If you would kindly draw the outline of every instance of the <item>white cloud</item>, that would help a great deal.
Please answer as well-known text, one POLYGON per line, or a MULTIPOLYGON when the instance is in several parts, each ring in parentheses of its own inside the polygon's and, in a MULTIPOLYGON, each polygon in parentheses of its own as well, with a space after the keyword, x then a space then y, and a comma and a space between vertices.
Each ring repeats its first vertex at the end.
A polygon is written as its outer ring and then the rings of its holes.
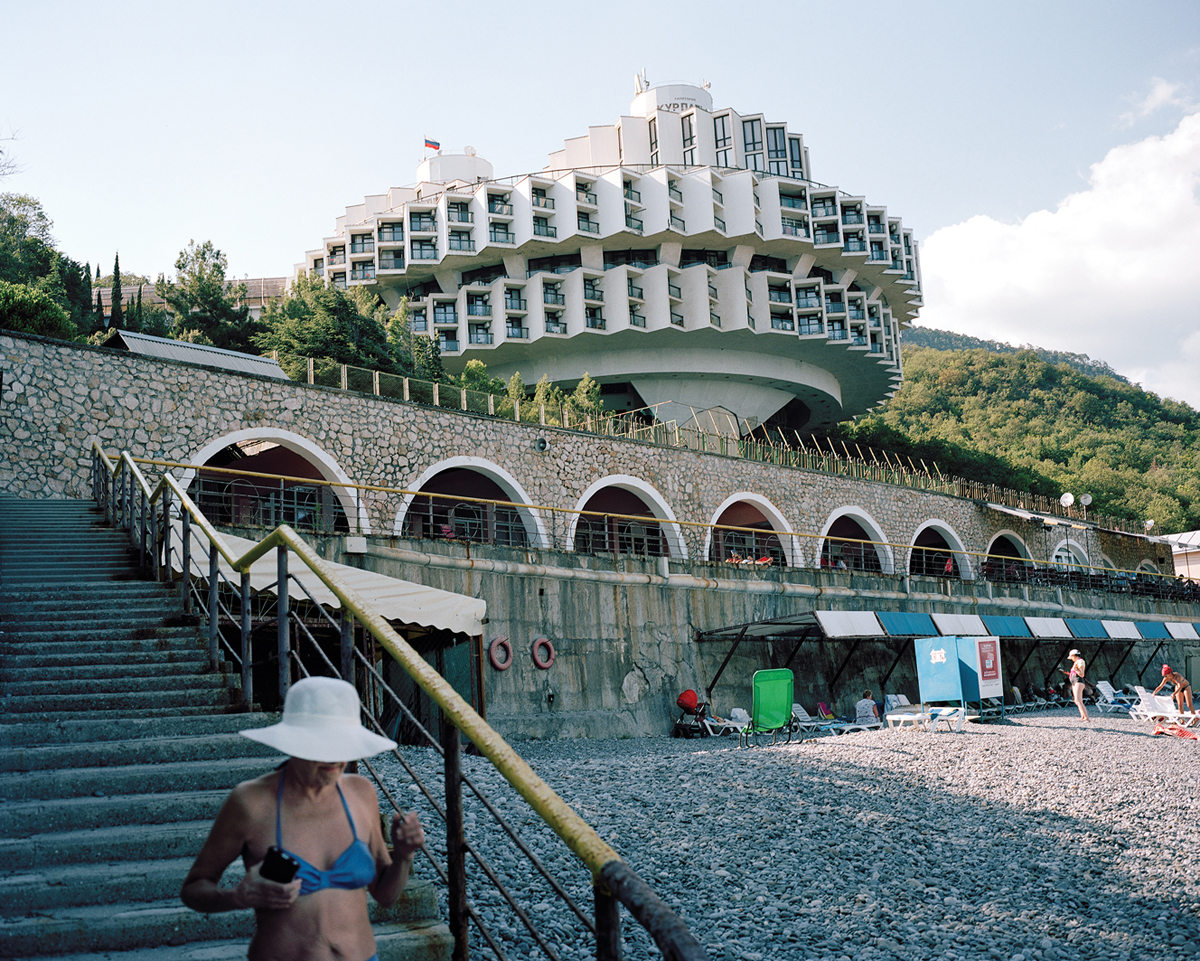
POLYGON ((1180 92, 1185 91, 1185 85, 1181 83, 1172 83, 1161 78, 1154 77, 1151 91, 1143 100, 1135 104, 1134 110, 1123 114, 1120 119, 1125 126, 1131 126, 1138 120, 1148 116, 1161 108, 1171 106, 1190 109, 1190 100, 1180 92))
POLYGON ((1089 354, 1157 393, 1200 406, 1200 114, 1187 114, 1172 133, 1113 148, 1091 171, 1088 189, 1066 197, 1054 210, 1036 211, 1014 225, 981 216, 934 232, 921 247, 926 305, 918 323, 984 338, 1089 354))

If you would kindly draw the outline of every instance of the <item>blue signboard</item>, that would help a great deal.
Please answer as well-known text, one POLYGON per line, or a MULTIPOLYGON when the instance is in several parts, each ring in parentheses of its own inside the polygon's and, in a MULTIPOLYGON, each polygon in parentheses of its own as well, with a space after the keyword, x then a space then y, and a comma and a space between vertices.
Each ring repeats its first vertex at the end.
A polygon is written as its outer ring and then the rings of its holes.
POLYGON ((957 637, 940 637, 918 638, 914 640, 921 703, 952 701, 962 703, 964 699, 962 676, 957 641, 957 637))

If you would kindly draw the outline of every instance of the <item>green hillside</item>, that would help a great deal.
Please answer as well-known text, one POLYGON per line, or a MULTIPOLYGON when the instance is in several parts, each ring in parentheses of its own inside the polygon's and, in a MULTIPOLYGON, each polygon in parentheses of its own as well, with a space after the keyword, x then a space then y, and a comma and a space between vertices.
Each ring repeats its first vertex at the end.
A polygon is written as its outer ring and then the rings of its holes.
POLYGON ((1137 521, 1155 519, 1154 532, 1163 534, 1200 529, 1200 413, 1185 404, 1163 399, 1109 373, 1084 373, 1098 364, 1081 355, 1065 355, 1074 360, 1051 364, 1035 350, 1009 348, 941 349, 915 345, 907 335, 903 352, 905 380, 901 391, 879 410, 840 427, 831 435, 937 462, 943 472, 1054 496, 1064 491, 1093 495, 1093 510, 1137 521))

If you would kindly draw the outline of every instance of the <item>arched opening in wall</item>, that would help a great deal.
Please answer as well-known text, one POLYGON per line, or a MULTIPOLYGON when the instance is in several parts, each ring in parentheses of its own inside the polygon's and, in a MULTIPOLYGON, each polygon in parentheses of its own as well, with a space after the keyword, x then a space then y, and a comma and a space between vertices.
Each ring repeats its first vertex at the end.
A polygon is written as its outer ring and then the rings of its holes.
POLYGON ((1029 579, 1032 572, 1032 567, 1027 550, 1017 537, 1007 534, 1000 534, 993 539, 987 550, 987 557, 982 566, 984 577, 989 580, 1000 582, 1021 582, 1029 579))
POLYGON ((1150 573, 1158 575, 1160 572, 1155 563, 1147 559, 1141 561, 1137 569, 1140 572, 1150 573))
POLYGON ((927 527, 920 531, 914 541, 910 555, 909 573, 914 576, 953 578, 960 576, 953 549, 943 534, 933 527, 927 527))
POLYGON ((885 558, 880 555, 880 545, 863 542, 878 541, 851 515, 842 515, 831 524, 821 545, 820 567, 841 570, 853 570, 878 573, 884 570, 885 558))
POLYGON ((470 468, 452 467, 439 472, 423 483, 417 496, 413 497, 405 513, 401 529, 402 536, 493 544, 504 547, 521 548, 530 545, 531 536, 519 509, 499 502, 511 502, 511 497, 497 482, 480 471, 470 468))
POLYGON ((725 508, 717 518, 709 546, 709 560, 719 562, 769 564, 783 566, 788 565, 787 553, 772 522, 757 505, 746 501, 736 501, 725 508))
POLYGON ((334 489, 324 483, 308 483, 324 480, 320 468, 300 452, 269 439, 251 438, 231 443, 208 457, 194 474, 187 488, 189 494, 210 521, 222 526, 274 528, 284 523, 300 531, 327 533, 350 531, 345 511, 334 489), (273 476, 259 477, 232 475, 216 468, 273 476))
POLYGON ((621 487, 608 486, 596 491, 584 504, 575 528, 574 539, 574 551, 589 554, 613 553, 649 556, 670 556, 670 545, 659 521, 650 505, 638 493, 621 487))
POLYGON ((1088 560, 1080 547, 1069 541, 1063 541, 1056 549, 1052 557, 1052 563, 1062 571, 1076 571, 1081 570, 1088 566, 1088 560))

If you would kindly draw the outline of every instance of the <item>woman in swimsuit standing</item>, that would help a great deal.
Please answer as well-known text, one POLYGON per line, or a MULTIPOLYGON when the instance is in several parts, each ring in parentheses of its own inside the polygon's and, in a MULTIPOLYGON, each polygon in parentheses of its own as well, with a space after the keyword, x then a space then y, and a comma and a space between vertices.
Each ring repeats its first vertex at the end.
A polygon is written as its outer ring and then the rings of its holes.
POLYGON ((252 907, 256 913, 256 931, 247 955, 253 961, 375 961, 375 942, 367 910, 367 890, 381 905, 393 904, 407 884, 413 853, 426 843, 416 812, 393 816, 390 829, 393 850, 390 855, 383 838, 375 789, 367 779, 343 773, 347 763, 396 747, 394 742, 366 730, 361 724, 359 699, 352 685, 336 679, 317 677, 298 681, 287 693, 282 721, 274 726, 240 732, 290 755, 288 762, 273 772, 238 785, 227 798, 181 889, 184 904, 205 914, 252 907), (260 866, 271 845, 281 849, 301 864, 295 879, 285 885, 260 877, 260 866), (235 888, 218 886, 226 867, 241 855, 247 872, 235 888))
POLYGON ((1088 722, 1089 718, 1083 702, 1083 695, 1086 682, 1084 678, 1086 664, 1075 648, 1067 654, 1072 663, 1071 670, 1067 674, 1074 701, 1080 712, 1081 718, 1088 722))

